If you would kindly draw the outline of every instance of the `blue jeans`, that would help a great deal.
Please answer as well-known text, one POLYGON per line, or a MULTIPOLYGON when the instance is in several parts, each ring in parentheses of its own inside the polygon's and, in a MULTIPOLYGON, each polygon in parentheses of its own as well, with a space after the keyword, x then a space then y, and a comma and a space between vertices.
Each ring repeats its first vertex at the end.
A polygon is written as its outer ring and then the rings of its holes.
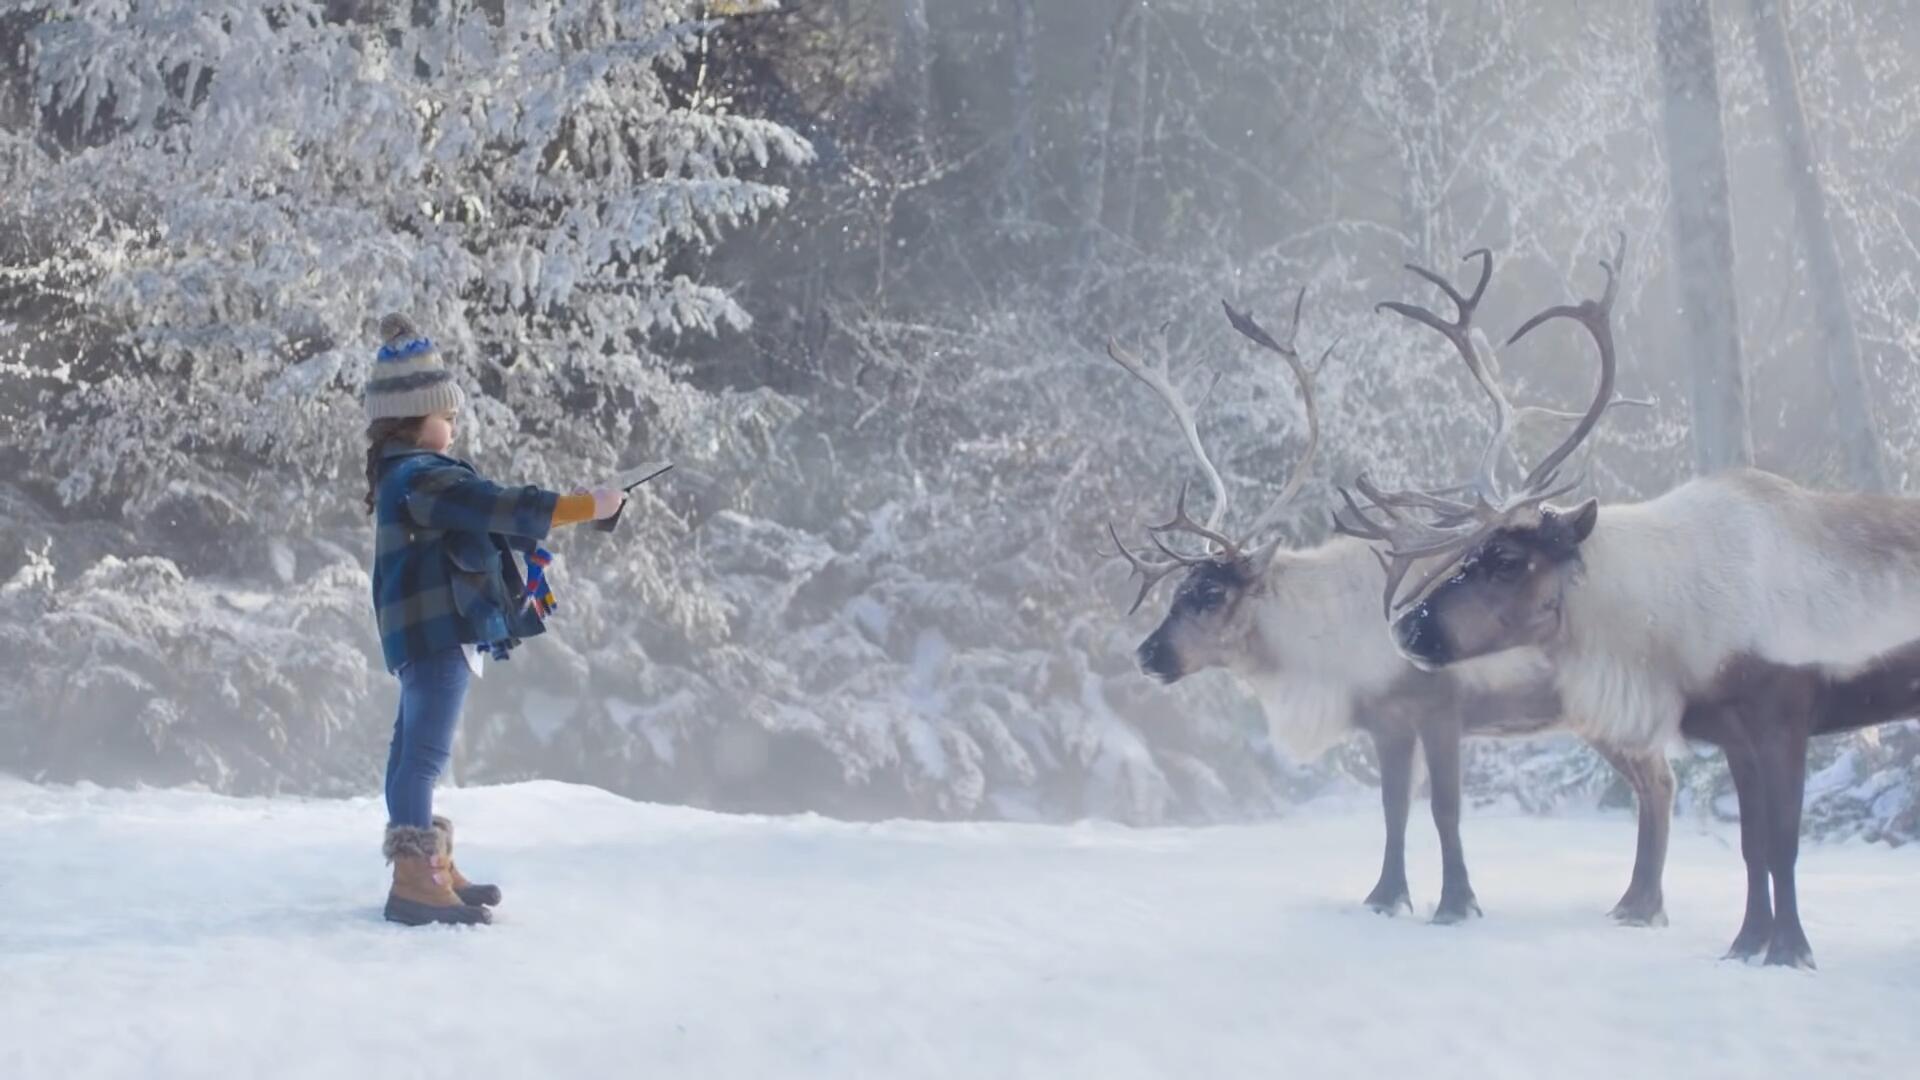
POLYGON ((431 822, 433 785, 450 760, 454 736, 469 684, 470 670, 463 649, 455 647, 403 664, 397 672, 401 687, 400 702, 386 769, 385 794, 390 824, 429 827, 431 822))

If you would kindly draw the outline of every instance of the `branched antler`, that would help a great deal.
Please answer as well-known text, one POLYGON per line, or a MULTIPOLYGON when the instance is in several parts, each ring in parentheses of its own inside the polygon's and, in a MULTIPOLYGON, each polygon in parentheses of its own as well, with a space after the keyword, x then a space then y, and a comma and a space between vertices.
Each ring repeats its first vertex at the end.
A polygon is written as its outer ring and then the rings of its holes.
MULTIPOLYGON (((1364 473, 1353 484, 1373 508, 1373 513, 1362 507, 1349 490, 1341 487, 1338 492, 1346 507, 1348 518, 1333 514, 1334 531, 1387 547, 1384 553, 1377 547, 1373 550, 1386 575, 1382 601, 1384 617, 1391 617, 1402 581, 1419 561, 1459 550, 1462 527, 1485 521, 1492 507, 1476 495, 1474 503, 1462 503, 1428 492, 1415 491, 1388 493, 1378 489, 1364 473), (1431 522, 1418 520, 1403 512, 1407 509, 1426 510, 1435 516, 1431 522)), ((1437 573, 1457 561, 1457 557, 1436 567, 1422 587, 1437 573)))
MULTIPOLYGON (((1147 528, 1148 538, 1169 561, 1162 563, 1145 558, 1127 548, 1112 525, 1107 526, 1118 552, 1107 554, 1125 559, 1143 585, 1129 613, 1136 612, 1156 585, 1175 570, 1215 559, 1240 559, 1245 550, 1220 527, 1230 506, 1227 490, 1200 437, 1193 406, 1180 390, 1180 380, 1163 352, 1156 361, 1147 361, 1110 338, 1105 346, 1109 357, 1159 396, 1189 445, 1214 495, 1213 507, 1205 522, 1196 521, 1186 508, 1190 485, 1182 483, 1172 519, 1147 528), (1199 537, 1210 545, 1211 554, 1200 558, 1169 548, 1165 538, 1176 533, 1199 537)), ((1240 311, 1222 300, 1229 322, 1240 334, 1282 357, 1295 377, 1308 421, 1308 447, 1273 504, 1255 520, 1254 535, 1269 527, 1303 486, 1319 446, 1319 422, 1312 375, 1300 359, 1294 346, 1305 298, 1304 287, 1296 297, 1288 332, 1284 343, 1269 333, 1247 312, 1240 311)), ((1331 345, 1319 359, 1322 366, 1334 350, 1331 345)))
POLYGON ((1437 286, 1456 304, 1457 316, 1451 322, 1424 308, 1393 300, 1379 305, 1437 330, 1453 344, 1494 406, 1495 429, 1472 480, 1461 489, 1381 491, 1362 475, 1354 485, 1372 508, 1368 513, 1346 490, 1341 491, 1351 520, 1334 519, 1337 531, 1386 546, 1385 555, 1376 550, 1388 577, 1383 604, 1387 614, 1423 594, 1428 586, 1452 569, 1481 538, 1523 512, 1574 489, 1581 478, 1559 484, 1560 468, 1613 406, 1650 403, 1613 395, 1617 367, 1610 320, 1625 255, 1625 236, 1622 232, 1613 259, 1601 261, 1607 280, 1601 299, 1548 308, 1527 320, 1508 340, 1509 345, 1554 317, 1578 321, 1594 338, 1599 350, 1600 383, 1585 412, 1573 415, 1533 405, 1515 410, 1500 387, 1491 355, 1483 358, 1474 344, 1471 319, 1491 276, 1492 256, 1483 248, 1465 257, 1482 259, 1480 278, 1470 296, 1463 295, 1437 273, 1409 264, 1409 269, 1437 286), (1578 418, 1574 430, 1527 474, 1516 492, 1502 493, 1497 482, 1498 465, 1509 450, 1512 429, 1518 420, 1535 416, 1578 418), (1400 585, 1415 564, 1425 559, 1437 560, 1402 601, 1397 600, 1400 585), (1470 503, 1448 497, 1463 490, 1472 494, 1470 503))
POLYGON ((1129 616, 1137 612, 1155 587, 1170 574, 1186 565, 1186 561, 1177 556, 1171 562, 1157 563, 1140 558, 1125 546, 1113 525, 1109 523, 1107 527, 1118 551, 1112 555, 1123 559, 1130 565, 1130 576, 1138 576, 1142 582, 1138 595, 1128 610, 1129 616))
POLYGON ((1167 522, 1149 527, 1148 531, 1157 545, 1168 554, 1187 562, 1188 557, 1177 555, 1160 543, 1159 536, 1171 533, 1184 533, 1197 536, 1217 546, 1223 558, 1237 558, 1241 551, 1238 543, 1215 529, 1211 523, 1203 525, 1190 517, 1186 508, 1189 485, 1183 483, 1178 496, 1174 517, 1167 522))
POLYGON ((1214 495, 1214 504, 1205 524, 1210 529, 1217 529, 1229 508, 1229 497, 1223 480, 1210 458, 1198 432, 1194 409, 1180 389, 1169 360, 1163 351, 1157 361, 1147 361, 1110 338, 1106 344, 1107 354, 1112 360, 1138 379, 1160 398, 1188 443, 1214 495))
MULTIPOLYGON (((1249 534, 1257 536, 1274 524, 1303 487, 1317 455, 1320 439, 1320 429, 1313 373, 1303 364, 1294 345, 1297 336, 1306 289, 1302 287, 1297 295, 1285 344, 1277 340, 1262 327, 1249 312, 1237 310, 1223 298, 1222 305, 1233 328, 1254 343, 1280 355, 1293 374, 1308 424, 1308 442, 1300 460, 1296 463, 1280 493, 1256 519, 1249 534)), ((1338 339, 1323 352, 1317 367, 1323 367, 1338 343, 1338 339)))
POLYGON ((1534 491, 1552 484, 1553 476, 1561 464, 1587 437, 1612 403, 1617 364, 1610 319, 1625 258, 1625 235, 1622 231, 1612 260, 1600 260, 1607 278, 1602 298, 1577 304, 1551 307, 1527 320, 1507 341, 1511 345, 1539 326, 1555 318, 1568 318, 1580 323, 1594 339, 1599 351, 1600 379, 1593 401, 1572 432, 1529 473, 1523 485, 1525 491, 1534 491))
POLYGON ((1512 431, 1515 412, 1499 383, 1490 359, 1482 356, 1475 342, 1472 319, 1490 281, 1493 265, 1490 249, 1481 248, 1467 254, 1462 261, 1480 259, 1479 277, 1470 295, 1463 296, 1449 281, 1434 271, 1409 263, 1406 268, 1439 288, 1455 305, 1456 315, 1453 320, 1444 319, 1428 308, 1401 301, 1385 301, 1376 305, 1376 310, 1389 310, 1437 331, 1457 350, 1472 376, 1488 397, 1493 409, 1494 431, 1481 455, 1478 470, 1468 485, 1488 502, 1498 501, 1497 469, 1512 431))

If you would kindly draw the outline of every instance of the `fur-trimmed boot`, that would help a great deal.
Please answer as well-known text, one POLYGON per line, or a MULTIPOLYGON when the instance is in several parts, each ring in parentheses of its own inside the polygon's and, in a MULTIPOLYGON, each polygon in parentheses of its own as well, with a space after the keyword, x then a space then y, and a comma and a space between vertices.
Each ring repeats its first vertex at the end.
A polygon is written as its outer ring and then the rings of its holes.
POLYGON ((495 906, 501 903, 502 893, 498 886, 490 884, 477 884, 465 878, 455 863, 453 845, 453 823, 445 816, 435 815, 431 818, 432 827, 442 834, 446 856, 446 869, 450 877, 453 890, 465 904, 476 906, 495 906))
POLYGON ((453 891, 444 834, 435 828, 389 824, 386 831, 383 852, 393 867, 393 881, 384 911, 385 919, 411 926, 441 923, 469 925, 490 923, 492 915, 486 908, 467 904, 453 891))

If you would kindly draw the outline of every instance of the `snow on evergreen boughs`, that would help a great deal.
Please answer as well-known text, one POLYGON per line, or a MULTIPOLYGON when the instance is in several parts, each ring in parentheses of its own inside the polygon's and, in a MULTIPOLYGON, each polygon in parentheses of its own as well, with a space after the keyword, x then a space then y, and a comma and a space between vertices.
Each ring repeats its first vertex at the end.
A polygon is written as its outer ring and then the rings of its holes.
POLYGON ((366 720, 372 681, 372 638, 362 611, 368 578, 352 561, 323 568, 295 587, 271 593, 213 590, 187 580, 172 562, 158 557, 103 558, 74 580, 60 580, 45 553, 33 551, 0 589, 0 636, 10 660, 0 678, 0 728, 7 751, 0 768, 55 779, 200 783, 221 791, 359 791, 380 747, 366 720))
POLYGON ((466 435, 477 450, 533 449, 578 474, 584 458, 606 466, 606 439, 632 435, 628 411, 675 408, 670 365, 649 347, 656 335, 746 323, 746 313, 724 292, 674 271, 669 256, 783 203, 784 191, 745 172, 810 156, 804 140, 775 124, 702 110, 669 84, 707 24, 687 17, 691 5, 634 0, 561 0, 503 5, 358 5, 350 13, 320 2, 121 3, 48 2, 45 22, 30 33, 30 70, 45 115, 70 124, 76 145, 59 159, 30 164, 20 215, 48 219, 86 214, 92 231, 72 247, 87 271, 87 312, 120 347, 109 370, 65 396, 63 410, 88 422, 90 438, 48 436, 68 499, 124 489, 208 449, 234 450, 291 466, 294 478, 329 483, 358 435, 357 395, 373 320, 388 309, 407 309, 446 346, 476 402, 466 435), (597 432, 597 441, 554 437, 569 425, 597 432))
MULTIPOLYGON (((1012 251, 970 214, 993 158, 991 97, 934 124, 966 150, 924 177, 888 169, 877 109, 835 110, 837 86, 885 91, 884 24, 775 67, 804 86, 825 166, 795 174, 812 151, 787 127, 740 115, 705 70, 717 13, 768 6, 595 0, 476 3, 309 0, 36 0, 22 69, 0 68, 0 446, 25 464, 0 494, 0 654, 0 733, 7 769, 111 781, 198 782, 223 790, 371 791, 389 723, 392 686, 373 659, 357 462, 373 319, 402 306, 443 342, 473 401, 460 442, 496 478, 570 488, 643 456, 679 462, 609 536, 575 529, 555 539, 559 619, 475 688, 456 758, 463 779, 585 779, 625 793, 732 809, 1152 822, 1247 817, 1375 774, 1363 738, 1305 765, 1276 753, 1244 688, 1217 671, 1166 689, 1140 676, 1130 654, 1157 611, 1124 619, 1118 575, 1091 554, 1103 524, 1158 521, 1192 466, 1153 401, 1098 354, 1102 335, 1145 344, 1171 319, 1171 347, 1222 378, 1202 421, 1244 523, 1279 488, 1305 439, 1292 385, 1218 319, 1223 294, 1278 328, 1296 287, 1309 285, 1303 349, 1344 342, 1321 373, 1322 461, 1281 527, 1303 544, 1323 537, 1332 485, 1366 468, 1387 484, 1452 476, 1484 435, 1484 402, 1444 345, 1371 307, 1380 298, 1433 295, 1397 266, 1491 244, 1502 261, 1480 322, 1495 336, 1539 305, 1590 291, 1607 230, 1624 222, 1634 239, 1622 306, 1622 389, 1638 396, 1673 380, 1642 291, 1661 268, 1663 190, 1644 14, 1496 2, 1463 22, 1438 1, 1310 5, 1277 22, 1265 0, 1156 3, 1141 47, 1201 57, 1185 74, 1141 65, 1157 118, 1134 163, 1140 212, 1109 213, 1089 266, 1046 254, 1065 234, 1022 226, 1012 251), (795 175, 810 185, 795 207, 848 194, 844 215, 781 213, 795 175), (780 326, 733 360, 749 308, 780 326), (758 220, 751 243, 719 248, 734 227, 758 220)), ((1861 252, 1907 251, 1883 187, 1910 155, 1905 93, 1844 93, 1857 78, 1897 90, 1897 34, 1849 45, 1852 0, 1809 8, 1808 105, 1872 182, 1834 185, 1835 208, 1861 252)), ((1809 829, 1897 838, 1918 833, 1911 730, 1817 745, 1809 829)), ((1564 739, 1472 743, 1472 793, 1543 812, 1630 799, 1597 756, 1564 739)), ((1637 414, 1609 427, 1596 481, 1609 498, 1659 490, 1685 432, 1637 414)), ((1536 343, 1506 368, 1515 400, 1573 402, 1591 379, 1585 352, 1536 343)), ((1683 813, 1732 813, 1717 754, 1676 754, 1683 813)), ((1855 280, 1856 300, 1890 341, 1913 282, 1889 272, 1855 280)), ((1035 109, 1046 129, 1075 121, 1078 90, 1035 109)), ((986 4, 943 31, 987 42, 986 4)), ((1038 177, 1082 152, 1035 148, 1038 177)), ((1063 19, 1048 41, 1088 37, 1063 19)))

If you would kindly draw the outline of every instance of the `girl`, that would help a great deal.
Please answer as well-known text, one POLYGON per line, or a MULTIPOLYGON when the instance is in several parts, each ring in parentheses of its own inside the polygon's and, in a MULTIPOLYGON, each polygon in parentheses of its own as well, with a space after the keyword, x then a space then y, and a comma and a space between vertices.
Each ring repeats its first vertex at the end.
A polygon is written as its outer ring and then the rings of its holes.
POLYGON ((400 703, 386 769, 385 795, 389 820, 383 850, 394 871, 384 917, 407 925, 490 923, 489 907, 500 902, 500 890, 466 880, 452 862, 452 823, 431 813, 433 784, 447 763, 469 679, 479 672, 483 653, 503 659, 520 640, 543 632, 543 606, 528 597, 513 551, 544 560, 535 545, 554 527, 613 516, 626 498, 611 488, 566 496, 532 486, 503 489, 448 454, 463 394, 430 342, 404 315, 382 318, 380 347, 365 396, 369 420, 366 507, 376 524, 373 599, 386 666, 400 679, 400 703))

